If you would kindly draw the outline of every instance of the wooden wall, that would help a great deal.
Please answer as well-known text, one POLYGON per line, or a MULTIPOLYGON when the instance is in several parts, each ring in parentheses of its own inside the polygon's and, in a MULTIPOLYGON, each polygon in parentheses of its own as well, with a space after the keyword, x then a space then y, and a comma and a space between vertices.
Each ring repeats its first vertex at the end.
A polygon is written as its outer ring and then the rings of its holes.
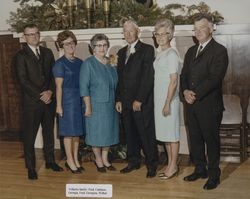
POLYGON ((4 133, 8 131, 12 132, 13 131, 20 131, 20 91, 17 87, 14 76, 11 66, 11 62, 12 58, 15 53, 21 46, 18 39, 14 39, 12 35, 5 35, 0 37, 0 133, 4 133))

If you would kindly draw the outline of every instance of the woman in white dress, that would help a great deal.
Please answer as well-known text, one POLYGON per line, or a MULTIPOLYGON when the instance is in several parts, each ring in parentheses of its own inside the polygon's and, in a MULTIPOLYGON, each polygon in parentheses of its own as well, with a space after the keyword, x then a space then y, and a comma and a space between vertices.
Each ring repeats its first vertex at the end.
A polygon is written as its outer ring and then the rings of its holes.
POLYGON ((155 119, 156 137, 158 141, 164 142, 167 151, 168 157, 168 166, 164 170, 164 171, 158 175, 162 179, 169 179, 178 174, 179 168, 178 170, 177 161, 179 150, 180 129, 179 114, 179 107, 178 84, 180 65, 180 59, 177 51, 171 47, 170 42, 173 37, 174 31, 174 24, 170 20, 166 19, 162 19, 156 22, 154 35, 159 46, 157 50, 158 52, 156 58, 154 62, 155 76, 154 89, 154 99, 155 107, 154 109, 155 119))

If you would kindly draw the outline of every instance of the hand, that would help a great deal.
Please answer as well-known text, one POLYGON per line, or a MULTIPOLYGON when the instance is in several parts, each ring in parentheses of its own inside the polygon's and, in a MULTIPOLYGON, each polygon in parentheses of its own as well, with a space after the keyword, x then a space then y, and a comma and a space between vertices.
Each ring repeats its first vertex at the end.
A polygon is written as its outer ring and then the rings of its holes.
POLYGON ((139 111, 141 111, 141 107, 142 103, 136 100, 133 102, 133 103, 132 107, 134 112, 139 111))
POLYGON ((40 93, 41 98, 40 96, 40 100, 42 100, 45 104, 49 104, 52 100, 51 101, 52 91, 48 90, 45 90, 47 91, 42 91, 44 92, 40 93))
POLYGON ((196 99, 195 95, 197 95, 191 90, 186 90, 183 92, 184 96, 185 99, 188 104, 193 104, 196 99))
POLYGON ((122 113, 122 103, 120 102, 116 102, 116 105, 115 105, 117 112, 122 113))
POLYGON ((87 117, 90 117, 92 114, 92 110, 91 106, 87 106, 85 110, 85 114, 83 114, 87 117))
POLYGON ((168 117, 166 116, 170 115, 170 103, 165 103, 165 104, 162 111, 162 115, 165 117, 168 117))
POLYGON ((56 112, 61 118, 63 115, 63 111, 62 106, 57 106, 56 108, 56 112))

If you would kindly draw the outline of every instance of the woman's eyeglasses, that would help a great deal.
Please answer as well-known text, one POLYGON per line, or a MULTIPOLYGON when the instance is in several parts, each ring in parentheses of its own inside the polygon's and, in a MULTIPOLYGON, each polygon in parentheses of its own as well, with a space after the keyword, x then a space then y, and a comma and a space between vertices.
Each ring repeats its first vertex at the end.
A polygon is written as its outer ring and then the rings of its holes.
POLYGON ((95 45, 93 46, 95 47, 100 48, 104 47, 102 48, 107 48, 108 46, 108 44, 97 44, 95 45))
POLYGON ((162 33, 153 32, 153 35, 156 37, 162 37, 167 35, 171 33, 168 32, 162 33))
POLYGON ((70 46, 75 46, 77 44, 73 41, 69 42, 66 42, 62 44, 67 47, 70 46))

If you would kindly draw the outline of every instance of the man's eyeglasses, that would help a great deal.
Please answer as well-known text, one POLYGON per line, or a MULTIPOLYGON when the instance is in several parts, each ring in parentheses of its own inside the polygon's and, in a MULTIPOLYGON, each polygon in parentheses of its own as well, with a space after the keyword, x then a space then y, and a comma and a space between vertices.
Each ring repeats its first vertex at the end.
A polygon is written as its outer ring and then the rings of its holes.
POLYGON ((40 32, 37 32, 33 33, 24 33, 25 36, 29 37, 33 36, 37 36, 40 35, 40 32))
POLYGON ((207 29, 209 27, 205 26, 200 26, 202 27, 195 27, 193 31, 194 33, 203 31, 207 29))
POLYGON ((93 46, 96 46, 94 47, 103 48, 101 47, 106 48, 108 47, 108 44, 97 44, 93 46))
POLYGON ((69 42, 62 43, 64 44, 62 45, 67 47, 70 46, 75 46, 77 44, 73 41, 69 42))
POLYGON ((153 35, 156 37, 160 37, 165 36, 171 33, 168 32, 162 33, 161 33, 153 32, 153 35))

